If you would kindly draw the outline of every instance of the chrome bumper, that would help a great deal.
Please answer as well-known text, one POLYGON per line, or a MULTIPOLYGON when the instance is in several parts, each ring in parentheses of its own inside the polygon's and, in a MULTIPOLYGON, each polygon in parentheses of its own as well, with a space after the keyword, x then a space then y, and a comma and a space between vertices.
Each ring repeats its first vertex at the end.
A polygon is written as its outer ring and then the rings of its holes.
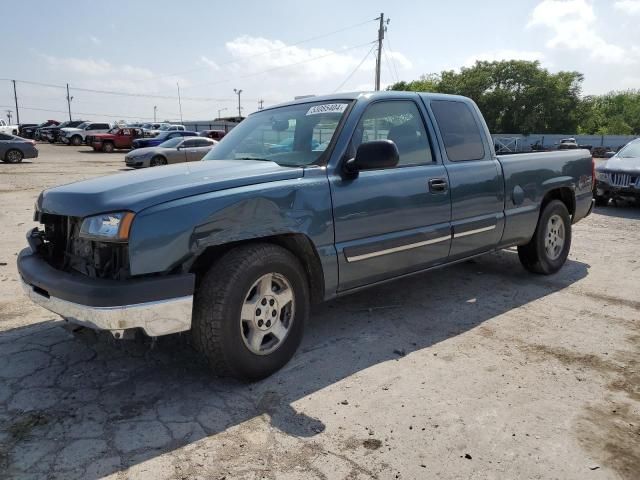
POLYGON ((22 285, 26 295, 35 303, 61 316, 72 323, 98 330, 109 330, 118 338, 126 330, 136 328, 142 328, 148 336, 160 336, 190 330, 193 301, 193 295, 170 299, 139 304, 108 307, 95 307, 78 304, 54 297, 40 294, 34 288, 23 281, 22 285))

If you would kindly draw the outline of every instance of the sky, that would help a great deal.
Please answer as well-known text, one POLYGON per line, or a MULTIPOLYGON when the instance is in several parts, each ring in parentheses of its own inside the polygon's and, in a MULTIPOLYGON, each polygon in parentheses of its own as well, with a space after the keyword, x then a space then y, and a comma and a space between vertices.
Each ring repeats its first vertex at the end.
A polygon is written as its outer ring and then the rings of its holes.
POLYGON ((469 66, 477 60, 521 59, 538 61, 550 71, 575 70, 585 74, 583 94, 599 94, 614 90, 640 88, 640 0, 493 0, 335 1, 309 2, 290 0, 216 2, 203 0, 107 2, 65 1, 52 5, 50 1, 35 0, 9 3, 3 8, 3 46, 0 58, 0 117, 6 119, 7 108, 15 113, 12 78, 16 80, 21 122, 33 123, 49 119, 68 120, 65 84, 70 83, 73 119, 143 121, 157 120, 178 120, 202 120, 237 114, 239 89, 243 116, 264 107, 305 95, 373 89, 378 18, 382 11, 389 20, 382 56, 382 87, 399 80, 414 80, 425 74, 469 66), (178 102, 178 84, 182 102, 178 102))

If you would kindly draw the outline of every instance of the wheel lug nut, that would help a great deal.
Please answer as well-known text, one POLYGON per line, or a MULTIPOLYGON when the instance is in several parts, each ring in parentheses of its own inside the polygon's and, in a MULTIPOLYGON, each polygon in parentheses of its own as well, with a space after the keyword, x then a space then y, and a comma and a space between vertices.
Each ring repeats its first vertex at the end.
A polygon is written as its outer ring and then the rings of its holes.
POLYGON ((277 311, 275 310, 272 311, 272 315, 274 318, 277 314, 277 311))
POLYGON ((272 306, 273 306, 275 302, 272 298, 269 302, 269 305, 272 306))
POLYGON ((261 327, 262 327, 263 323, 263 321, 261 320, 258 321, 258 326, 261 327))
POLYGON ((267 320, 266 325, 268 327, 272 326, 271 325, 271 321, 269 320, 267 320))
POLYGON ((265 304, 266 306, 267 300, 263 298, 261 302, 261 303, 264 307, 265 304))
POLYGON ((256 315, 259 316, 260 316, 262 312, 261 309, 257 308, 259 309, 256 309, 256 315))

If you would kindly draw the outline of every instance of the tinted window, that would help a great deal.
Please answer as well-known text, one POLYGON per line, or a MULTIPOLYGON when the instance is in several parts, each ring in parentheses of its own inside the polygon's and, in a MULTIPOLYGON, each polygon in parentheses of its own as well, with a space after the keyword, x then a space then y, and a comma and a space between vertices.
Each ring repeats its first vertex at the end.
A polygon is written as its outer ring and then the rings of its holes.
POLYGON ((197 141, 193 139, 189 139, 191 140, 185 140, 183 144, 181 145, 184 147, 195 147, 199 146, 197 143, 197 141))
POLYGON ((355 131, 351 146, 353 154, 357 151, 357 147, 362 143, 370 141, 387 139, 393 141, 396 145, 400 154, 399 165, 416 165, 432 163, 433 159, 428 138, 422 118, 415 103, 411 101, 387 101, 375 103, 367 108, 355 131))
POLYGON ((456 101, 439 101, 431 101, 431 106, 433 111, 444 142, 447 155, 450 161, 455 161, 478 160, 484 158, 484 148, 481 133, 478 125, 469 107, 464 103, 456 101))

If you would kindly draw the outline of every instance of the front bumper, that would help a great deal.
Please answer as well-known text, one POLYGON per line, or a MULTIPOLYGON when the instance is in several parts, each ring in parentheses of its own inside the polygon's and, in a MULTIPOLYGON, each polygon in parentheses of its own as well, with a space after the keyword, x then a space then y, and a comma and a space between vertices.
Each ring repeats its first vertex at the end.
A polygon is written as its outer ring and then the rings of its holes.
POLYGON ((640 185, 636 183, 628 186, 624 187, 615 186, 600 180, 597 180, 596 185, 596 193, 598 196, 611 197, 633 197, 640 198, 640 185))
POLYGON ((141 168, 148 167, 150 162, 150 158, 146 158, 140 159, 141 158, 131 157, 125 156, 125 163, 127 167, 136 168, 141 168))
POLYGON ((57 270, 48 264, 44 259, 27 248, 21 252, 18 258, 18 268, 26 295, 35 303, 61 316, 70 322, 99 330, 108 330, 114 333, 136 328, 142 328, 148 336, 159 336, 190 330, 195 280, 194 274, 170 275, 122 281, 94 278, 57 270))

